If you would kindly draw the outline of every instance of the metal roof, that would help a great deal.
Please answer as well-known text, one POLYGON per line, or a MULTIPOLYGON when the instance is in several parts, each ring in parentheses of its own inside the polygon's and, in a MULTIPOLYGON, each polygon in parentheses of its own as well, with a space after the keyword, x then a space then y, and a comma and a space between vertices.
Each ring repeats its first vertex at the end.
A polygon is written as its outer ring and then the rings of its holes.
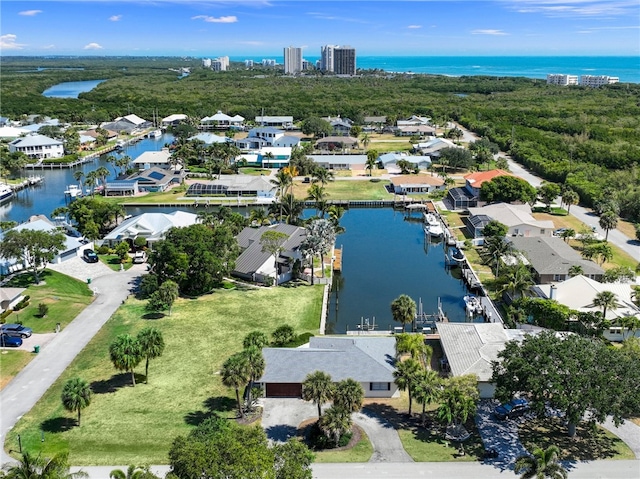
POLYGON ((286 224, 276 224, 278 225, 265 226, 258 228, 245 228, 238 234, 236 238, 240 247, 244 250, 236 260, 234 270, 234 272, 245 275, 254 273, 274 256, 263 250, 260 241, 262 234, 269 230, 281 232, 289 236, 282 246, 284 255, 297 249, 306 237, 306 231, 304 228, 286 224))

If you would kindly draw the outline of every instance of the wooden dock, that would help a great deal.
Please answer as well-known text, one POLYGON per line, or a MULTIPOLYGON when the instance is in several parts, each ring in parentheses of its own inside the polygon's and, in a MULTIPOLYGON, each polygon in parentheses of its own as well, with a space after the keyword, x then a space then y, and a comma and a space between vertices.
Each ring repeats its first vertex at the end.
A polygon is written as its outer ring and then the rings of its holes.
POLYGON ((343 249, 341 248, 339 249, 335 248, 334 250, 333 267, 333 271, 336 271, 341 272, 342 270, 342 253, 343 249))

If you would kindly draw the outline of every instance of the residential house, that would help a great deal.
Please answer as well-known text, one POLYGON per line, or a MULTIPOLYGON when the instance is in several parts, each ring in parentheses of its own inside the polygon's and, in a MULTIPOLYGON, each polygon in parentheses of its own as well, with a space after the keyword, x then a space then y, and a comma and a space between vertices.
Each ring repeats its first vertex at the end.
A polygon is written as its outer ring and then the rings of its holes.
POLYGON ((367 155, 357 155, 326 154, 322 155, 307 155, 307 158, 311 159, 316 165, 323 167, 329 170, 364 170, 366 165, 367 159, 367 155))
MULTIPOLYGON (((141 189, 139 188, 139 184, 137 179, 115 179, 106 183, 104 191, 105 196, 134 196, 140 193, 141 189)), ((168 170, 160 170, 165 172, 168 170)))
POLYGON ((606 319, 612 324, 603 333, 604 337, 611 341, 622 341, 634 335, 640 337, 640 330, 630 331, 621 326, 621 320, 627 317, 635 317, 640 318, 640 307, 632 301, 634 290, 631 284, 617 283, 601 283, 582 275, 578 275, 560 283, 554 284, 538 284, 531 289, 541 298, 554 300, 568 307, 572 310, 582 312, 602 312, 602 307, 594 306, 594 299, 600 292, 607 291, 615 294, 617 306, 607 308, 606 319))
POLYGON ((493 170, 473 173, 465 176, 465 186, 461 187, 451 188, 448 193, 447 198, 450 208, 455 210, 462 209, 466 209, 478 206, 480 190, 483 183, 500 176, 514 176, 506 171, 498 169, 493 170))
POLYGON ((28 134, 30 130, 27 130, 21 127, 5 126, 0 126, 0 138, 3 139, 17 138, 24 135, 28 134))
POLYGON ((443 190, 445 186, 442 178, 433 176, 426 174, 418 174, 416 175, 403 175, 391 177, 391 182, 393 186, 395 194, 401 195, 412 194, 426 194, 438 190, 443 190))
POLYGON ((142 171, 154 167, 162 168, 166 170, 173 169, 173 167, 170 150, 167 148, 163 148, 159 151, 145 151, 132 162, 133 166, 142 171))
POLYGON ((293 116, 255 116, 255 123, 264 127, 268 127, 268 126, 280 128, 287 130, 290 130, 294 128, 293 120, 293 116))
POLYGON ((129 134, 141 131, 145 129, 153 126, 152 122, 141 118, 135 114, 131 114, 126 116, 117 118, 110 122, 101 124, 101 127, 105 129, 114 131, 119 133, 124 132, 129 134))
POLYGON ((21 128, 33 133, 37 133, 42 127, 47 126, 57 126, 55 127, 61 126, 59 119, 52 119, 47 117, 43 120, 37 123, 30 124, 24 125, 21 128))
POLYGON ((421 142, 414 144, 413 149, 416 152, 420 154, 432 157, 439 157, 440 151, 445 148, 459 148, 461 147, 450 140, 443 138, 432 138, 425 142, 421 142))
POLYGON ((403 153, 388 153, 381 155, 377 160, 383 164, 383 168, 387 169, 389 173, 401 173, 401 168, 397 166, 398 161, 406 161, 410 163, 415 167, 422 169, 428 169, 431 165, 431 159, 427 156, 407 155, 403 153))
POLYGON ((277 276, 277 283, 280 284, 293 279, 293 263, 302 258, 299 249, 302 242, 306 237, 306 228, 285 224, 278 224, 256 228, 245 228, 236 237, 242 252, 236 260, 233 275, 249 281, 264 283, 277 276), (264 251, 260 240, 263 234, 268 231, 276 231, 286 234, 289 238, 282 244, 282 250, 277 259, 271 253, 264 251))
MULTIPOLYGON (((138 192, 159 192, 166 191, 171 185, 180 184, 184 178, 184 170, 180 169, 167 169, 163 167, 153 166, 128 177, 127 180, 133 188, 132 183, 136 183, 138 192)), ((117 182, 111 182, 111 188, 107 191, 112 191, 117 182)), ((127 186, 123 183, 121 189, 127 186)))
POLYGON ((299 398, 302 394, 302 384, 308 375, 317 371, 323 371, 331 376, 332 381, 336 382, 351 378, 361 384, 366 398, 384 398, 399 397, 399 391, 394 381, 393 373, 395 369, 395 337, 315 336, 310 338, 309 347, 293 348, 264 348, 265 370, 259 381, 264 388, 265 397, 290 397, 299 398))
MULTIPOLYGON (((26 229, 39 231, 54 232, 61 231, 65 233, 64 246, 51 261, 51 263, 59 263, 77 257, 82 256, 84 249, 92 248, 92 243, 66 232, 43 215, 30 216, 28 221, 17 226, 11 229, 18 231, 26 230, 26 229)), ((25 265, 17 258, 0 258, 0 275, 6 275, 24 269, 25 265)), ((0 241, 4 235, 0 232, 0 241)))
POLYGON ((0 290, 0 314, 8 310, 12 309, 24 298, 23 294, 26 288, 19 288, 5 287, 3 286, 0 290))
POLYGON ((427 126, 431 124, 431 120, 430 118, 413 115, 409 118, 405 120, 397 120, 396 125, 398 127, 415 126, 422 125, 427 126))
POLYGON ((519 251, 536 275, 536 282, 544 284, 569 280, 569 269, 573 266, 580 266, 585 276, 595 280, 601 280, 604 273, 603 269, 592 261, 583 259, 578 253, 562 239, 557 237, 528 237, 519 236, 506 238, 512 243, 515 250, 519 251))
POLYGON ((343 119, 339 117, 335 118, 328 117, 324 119, 331 125, 332 131, 332 136, 349 136, 352 126, 352 121, 348 119, 343 119))
POLYGON ((495 384, 491 382, 492 372, 492 362, 498 360, 498 353, 504 350, 506 343, 513 340, 522 341, 526 335, 532 332, 518 329, 506 329, 499 323, 451 323, 442 322, 437 325, 444 356, 440 362, 443 369, 455 377, 471 374, 477 376, 480 398, 485 399, 493 398, 495 393, 495 384))
POLYGON ((368 132, 374 132, 381 131, 387 121, 387 116, 365 116, 363 119, 363 131, 368 132))
POLYGON ((185 114, 173 114, 167 117, 166 117, 161 120, 161 126, 166 127, 179 125, 182 122, 187 120, 188 116, 185 114))
POLYGON ((64 156, 64 149, 63 142, 61 141, 37 134, 29 134, 25 136, 18 138, 9 143, 9 152, 19 152, 23 153, 32 159, 60 158, 64 156))
POLYGON ((232 139, 225 136, 222 136, 207 132, 199 133, 189 138, 190 141, 195 140, 200 141, 209 146, 213 144, 222 143, 229 143, 234 141, 232 139))
POLYGON ((277 190, 276 186, 272 184, 269 178, 265 176, 237 175, 223 175, 218 180, 204 181, 199 181, 190 185, 186 193, 186 197, 199 197, 217 195, 265 198, 274 198, 277 190))
POLYGON ((133 242, 138 237, 144 237, 150 245, 157 241, 165 238, 167 232, 174 227, 186 227, 198 223, 198 215, 177 210, 171 213, 146 213, 126 219, 109 233, 104 238, 104 243, 113 246, 123 241, 133 242))
POLYGON ((0 117, 0 128, 4 127, 9 126, 11 122, 9 118, 1 116, 0 117))
POLYGON ((244 117, 238 115, 230 116, 219 111, 214 115, 209 117, 205 117, 201 119, 199 128, 203 130, 219 129, 223 130, 235 128, 236 129, 243 129, 244 117))
POLYGON ((435 128, 431 126, 427 125, 408 125, 406 126, 399 126, 395 128, 394 132, 395 136, 407 137, 411 137, 416 136, 421 138, 435 135, 435 128))
POLYGON ((287 166, 290 160, 292 147, 264 147, 259 150, 258 154, 259 162, 263 168, 279 168, 287 166))
POLYGON ((505 203, 496 203, 478 207, 473 207, 469 208, 470 217, 462 218, 468 230, 474 239, 483 238, 482 230, 487 223, 492 220, 498 221, 508 227, 508 232, 506 236, 518 236, 531 237, 544 236, 551 237, 555 226, 551 220, 537 220, 533 217, 531 208, 528 204, 516 205, 505 203))
POLYGON ((347 150, 351 149, 356 148, 358 144, 358 140, 355 138, 347 136, 328 136, 321 139, 317 140, 315 144, 315 148, 319 150, 336 151, 347 150))

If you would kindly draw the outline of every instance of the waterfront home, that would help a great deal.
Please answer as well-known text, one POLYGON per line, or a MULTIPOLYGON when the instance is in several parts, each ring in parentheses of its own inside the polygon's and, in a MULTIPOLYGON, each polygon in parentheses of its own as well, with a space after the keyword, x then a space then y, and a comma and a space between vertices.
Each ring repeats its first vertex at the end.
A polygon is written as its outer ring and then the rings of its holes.
MULTIPOLYGON (((51 261, 51 263, 59 263, 77 257, 81 257, 85 249, 93 247, 93 243, 69 234, 65 234, 64 246, 51 261)), ((51 233, 60 231, 60 228, 43 215, 36 215, 30 217, 28 221, 17 226, 11 229, 18 231, 27 230, 43 231, 51 233)), ((0 258, 0 274, 5 275, 22 270, 27 266, 17 258, 0 258)), ((0 232, 0 241, 4 235, 0 232)))
POLYGON ((172 169, 174 165, 171 157, 171 153, 168 148, 164 148, 159 151, 145 151, 132 162, 133 166, 142 171, 154 167, 161 168, 167 170, 172 169))
POLYGON ((30 132, 37 133, 42 127, 47 126, 53 126, 58 127, 62 126, 59 119, 52 119, 47 117, 47 118, 37 123, 34 123, 21 126, 22 129, 26 129, 30 132))
POLYGON ((319 150, 333 151, 337 151, 356 148, 358 145, 358 139, 352 137, 346 136, 327 136, 327 137, 317 140, 315 144, 315 148, 319 150))
POLYGON ((174 227, 186 227, 198 223, 198 218, 196 214, 184 212, 179 210, 171 213, 146 213, 129 218, 124 221, 104 237, 103 244, 114 246, 123 241, 127 241, 131 243, 138 237, 145 238, 150 246, 155 242, 165 238, 167 232, 174 227))
POLYGON ((389 173, 401 173, 401 168, 397 165, 399 161, 406 161, 412 164, 414 168, 416 167, 420 169, 427 169, 432 165, 431 159, 427 156, 408 155, 404 153, 388 153, 381 155, 377 160, 383 164, 383 168, 387 169, 389 173))
POLYGON ((446 187, 442 178, 433 176, 426 174, 417 174, 415 175, 407 175, 391 176, 391 182, 394 189, 394 193, 399 195, 414 194, 426 194, 438 190, 442 190, 446 187))
POLYGON ((569 271, 572 266, 581 266, 584 276, 600 281, 605 271, 594 262, 583 258, 570 246, 563 239, 556 237, 518 237, 508 237, 507 240, 512 243, 514 249, 522 254, 518 255, 529 265, 535 274, 537 283, 545 284, 563 281, 570 279, 569 271))
POLYGON ((262 147, 258 153, 258 160, 263 168, 280 168, 288 165, 290 160, 292 147, 262 147))
POLYGON ((186 114, 173 114, 167 117, 166 117, 161 120, 161 126, 164 127, 176 126, 180 124, 182 122, 187 120, 188 118, 186 114))
POLYGON ((462 187, 450 188, 446 199, 449 207, 454 210, 465 209, 478 206, 480 190, 483 183, 500 176, 515 176, 508 172, 500 169, 496 169, 488 171, 472 173, 464 177, 466 186, 462 187))
POLYGON ((31 134, 18 138, 9 143, 9 152, 19 152, 23 153, 32 159, 61 158, 64 154, 64 149, 63 142, 40 134, 31 134))
POLYGON ((306 228, 285 224, 278 224, 257 228, 246 227, 235 237, 242 252, 236 260, 232 275, 250 281, 264 283, 277 277, 277 285, 289 281, 293 278, 293 265, 295 261, 301 259, 300 246, 302 242, 306 237, 306 228), (271 253, 264 251, 260 240, 263 234, 268 231, 275 231, 286 234, 288 237, 282 245, 282 250, 276 259, 271 253))
POLYGON ((295 348, 262 348, 265 364, 264 372, 259 382, 263 387, 265 397, 285 397, 300 398, 302 394, 302 384, 308 375, 317 371, 323 371, 331 376, 332 381, 336 382, 351 378, 360 383, 367 398, 384 398, 399 397, 399 391, 393 377, 395 358, 395 337, 321 336, 312 336, 307 347, 295 348))
POLYGON ((199 181, 190 185, 186 193, 186 197, 198 197, 219 195, 238 197, 274 198, 277 190, 276 186, 272 184, 268 177, 262 176, 240 175, 223 175, 219 179, 213 180, 205 180, 199 181))
POLYGON ((141 131, 146 128, 149 128, 153 126, 152 122, 144 119, 134 114, 131 114, 126 116, 116 118, 111 122, 107 122, 100 125, 102 128, 120 133, 120 132, 133 133, 136 131, 141 131))
POLYGON ((469 217, 462 217, 467 229, 474 239, 482 239, 483 235, 482 231, 485 225, 492 220, 498 221, 508 227, 508 231, 507 236, 518 236, 531 237, 544 236, 551 237, 555 226, 551 220, 537 220, 533 217, 531 208, 528 204, 516 205, 505 203, 496 203, 478 207, 473 207, 469 208, 469 217))
MULTIPOLYGON (((139 192, 162 192, 166 190, 173 184, 180 184, 184 178, 184 170, 180 169, 168 169, 161 167, 153 166, 128 177, 127 181, 136 183, 136 187, 139 192)), ((114 189, 115 185, 114 182, 110 191, 115 193, 114 189)), ((121 186, 125 186, 123 183, 121 186)))
POLYGON ((492 372, 492 362, 498 360, 498 353, 504 349, 507 342, 513 340, 522 341, 526 334, 531 334, 531 332, 519 329, 505 329, 501 323, 467 323, 439 322, 437 327, 444 356, 440 360, 441 368, 455 377, 470 374, 477 375, 480 398, 486 399, 493 398, 495 393, 495 384, 491 382, 492 372))
POLYGON ((219 110, 216 114, 211 116, 202 118, 200 122, 199 129, 205 130, 218 129, 243 129, 244 117, 237 115, 232 117, 223 113, 219 110))
POLYGON ((206 132, 204 133, 199 133, 189 138, 190 141, 195 140, 203 142, 206 145, 210 145, 220 143, 226 143, 233 142, 233 140, 227 137, 218 135, 211 133, 206 132))
POLYGON ((603 331, 604 337, 611 341, 622 341, 634 335, 640 336, 640 330, 631 331, 623 326, 625 318, 632 317, 640 318, 640 307, 632 301, 634 290, 632 284, 616 283, 602 283, 581 275, 579 275, 556 284, 537 284, 531 289, 539 298, 554 300, 566 306, 575 311, 593 313, 598 312, 602 313, 602 307, 594 305, 594 300, 597 295, 604 291, 612 292, 615 296, 617 305, 607 308, 606 319, 610 322, 610 326, 603 331))
POLYGON ((317 165, 325 168, 329 170, 364 170, 367 162, 367 155, 359 155, 326 154, 322 155, 305 155, 317 165))
POLYGON ((105 196, 134 196, 140 192, 138 181, 137 179, 115 179, 117 180, 108 181, 105 186, 104 193, 105 196))
POLYGON ((264 127, 275 127, 284 129, 289 130, 294 128, 293 120, 293 116, 255 116, 255 123, 264 127))

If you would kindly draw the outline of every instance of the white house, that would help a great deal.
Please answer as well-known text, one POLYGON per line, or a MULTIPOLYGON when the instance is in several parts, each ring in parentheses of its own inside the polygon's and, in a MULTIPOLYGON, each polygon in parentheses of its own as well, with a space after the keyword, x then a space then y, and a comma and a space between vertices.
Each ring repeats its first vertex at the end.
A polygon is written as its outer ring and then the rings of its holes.
POLYGON ((233 128, 242 129, 245 118, 239 115, 230 116, 218 111, 216 114, 211 116, 202 118, 200 122, 200 129, 206 130, 213 129, 228 129, 233 128))
POLYGON ((186 120, 188 118, 186 114, 173 114, 167 117, 166 117, 161 120, 161 125, 165 127, 171 126, 175 126, 186 120))
POLYGON ((9 143, 9 152, 21 152, 33 159, 60 158, 64 155, 64 149, 63 142, 58 140, 54 139, 38 134, 32 134, 16 139, 9 143))
POLYGON ((391 182, 394 187, 395 194, 403 195, 408 194, 426 194, 438 190, 443 190, 445 184, 443 178, 432 176, 428 174, 418 174, 416 175, 407 175, 391 176, 391 182))
POLYGON ((382 163, 383 167, 389 171, 389 173, 400 173, 401 169, 397 165, 398 161, 407 161, 415 167, 422 169, 428 169, 432 163, 430 158, 427 156, 407 155, 403 153, 387 153, 380 156, 377 160, 382 163))
POLYGON ((264 147, 259 150, 259 160, 263 168, 280 168, 288 165, 290 160, 292 148, 290 147, 264 147))
POLYGON ((507 236, 539 237, 540 236, 551 237, 554 229, 554 223, 550 220, 536 220, 532 215, 532 211, 529 204, 516 205, 507 203, 497 203, 486 205, 482 207, 471 207, 468 209, 470 213, 469 222, 467 222, 467 228, 476 239, 482 237, 482 229, 486 226, 486 222, 481 222, 473 221, 474 217, 485 216, 492 220, 498 221, 508 227, 507 236))
POLYGON ((274 198, 277 188, 266 176, 236 175, 224 175, 219 179, 207 181, 199 181, 190 185, 186 193, 187 197, 199 197, 215 195, 223 195, 235 197, 239 196, 246 197, 269 198, 274 198))
POLYGON ((169 214, 163 213, 146 213, 127 219, 104 237, 104 243, 114 245, 123 241, 132 241, 139 237, 143 237, 151 244, 156 241, 163 239, 168 231, 174 227, 186 227, 197 223, 198 219, 196 214, 189 213, 177 210, 169 214))
POLYGON ((154 167, 165 169, 169 169, 172 167, 171 162, 171 153, 168 148, 164 148, 159 151, 145 151, 132 162, 133 165, 141 170, 145 170, 154 167))
POLYGON ((255 123, 262 126, 269 126, 281 128, 286 129, 293 129, 293 116, 255 116, 255 123))

